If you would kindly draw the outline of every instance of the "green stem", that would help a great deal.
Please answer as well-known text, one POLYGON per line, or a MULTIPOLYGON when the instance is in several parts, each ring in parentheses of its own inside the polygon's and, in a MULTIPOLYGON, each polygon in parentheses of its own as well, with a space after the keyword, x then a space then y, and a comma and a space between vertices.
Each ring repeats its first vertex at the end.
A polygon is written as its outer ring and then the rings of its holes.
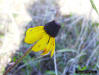
POLYGON ((33 47, 32 45, 24 54, 24 55, 19 58, 15 63, 16 64, 14 64, 7 69, 4 73, 3 75, 7 75, 8 73, 9 72, 18 64, 22 61, 24 57, 28 55, 32 50, 32 46, 33 47))

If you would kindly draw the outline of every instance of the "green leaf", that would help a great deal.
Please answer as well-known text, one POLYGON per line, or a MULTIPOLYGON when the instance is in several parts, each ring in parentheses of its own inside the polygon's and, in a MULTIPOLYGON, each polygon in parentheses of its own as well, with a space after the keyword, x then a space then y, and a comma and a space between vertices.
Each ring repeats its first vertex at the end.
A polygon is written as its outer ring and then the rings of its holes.
POLYGON ((54 71, 46 71, 44 75, 56 75, 54 71))
POLYGON ((13 57, 13 61, 16 62, 17 58, 15 57, 13 57))
POLYGON ((97 40, 96 45, 99 45, 99 41, 98 42, 97 40))
POLYGON ((91 4, 93 8, 96 12, 99 16, 99 13, 95 5, 93 0, 90 0, 91 4))
POLYGON ((83 71, 87 69, 87 66, 82 67, 82 68, 79 66, 78 65, 78 70, 83 71))

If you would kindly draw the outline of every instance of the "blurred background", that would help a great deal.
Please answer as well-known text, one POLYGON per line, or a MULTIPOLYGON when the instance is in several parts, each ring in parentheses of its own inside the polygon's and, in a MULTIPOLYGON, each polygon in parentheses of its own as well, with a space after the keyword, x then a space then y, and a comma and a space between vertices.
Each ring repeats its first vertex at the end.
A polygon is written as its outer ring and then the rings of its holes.
MULTIPOLYGON (((3 72, 21 56, 25 53, 24 52, 32 45, 25 44, 24 41, 25 32, 28 28, 43 25, 55 19, 57 22, 61 24, 61 29, 58 36, 56 38, 56 58, 50 58, 50 55, 42 56, 41 56, 37 53, 32 52, 23 59, 8 75, 58 75, 69 75, 68 72, 71 75, 84 75, 82 74, 74 72, 77 70, 83 71, 84 70, 97 70, 97 74, 98 75, 99 75, 99 12, 98 14, 99 8, 99 0, 0 0, 0 75, 3 75, 3 72), (58 71, 55 71, 55 65, 57 66, 56 69, 58 71), (56 61, 56 62, 53 61, 57 60, 56 61)), ((88 75, 96 75, 96 74, 85 74, 88 75)))

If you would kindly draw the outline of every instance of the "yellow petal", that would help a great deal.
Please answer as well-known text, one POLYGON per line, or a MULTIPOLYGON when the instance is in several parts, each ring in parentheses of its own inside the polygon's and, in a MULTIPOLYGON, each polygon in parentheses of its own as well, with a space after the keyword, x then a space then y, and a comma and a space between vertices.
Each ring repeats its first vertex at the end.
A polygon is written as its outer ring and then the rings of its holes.
POLYGON ((35 52, 37 52, 45 49, 47 45, 49 39, 49 35, 48 34, 44 34, 44 38, 43 36, 33 47, 32 50, 35 52))
POLYGON ((49 41, 48 44, 41 55, 45 55, 49 53, 49 50, 50 52, 53 46, 52 43, 53 45, 53 38, 51 37, 49 37, 49 41))
POLYGON ((38 27, 30 28, 26 31, 26 35, 24 41, 29 44, 31 44, 35 42, 41 38, 44 36, 42 36, 45 32, 43 28, 45 27, 43 26, 36 26, 38 27))
POLYGON ((41 55, 45 55, 49 53, 49 52, 46 48, 45 50, 44 48, 43 53, 39 54, 41 55))
POLYGON ((51 50, 53 46, 52 47, 53 42, 53 38, 51 36, 47 47, 48 52, 49 51, 51 51, 51 50))
POLYGON ((55 49, 55 38, 53 38, 53 45, 52 43, 53 46, 51 52, 51 58, 53 56, 55 49))

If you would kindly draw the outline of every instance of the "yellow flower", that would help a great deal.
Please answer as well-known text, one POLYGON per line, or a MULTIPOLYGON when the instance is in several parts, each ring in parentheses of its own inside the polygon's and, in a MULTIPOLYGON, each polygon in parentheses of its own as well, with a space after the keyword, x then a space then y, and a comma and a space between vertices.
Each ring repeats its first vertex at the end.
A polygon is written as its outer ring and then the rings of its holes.
POLYGON ((48 23, 44 26, 38 26, 33 28, 29 28, 26 32, 26 35, 24 41, 29 44, 32 44, 36 42, 36 44, 32 47, 32 51, 37 52, 42 51, 42 54, 40 55, 45 55, 49 53, 50 51, 51 53, 51 58, 53 56, 55 48, 55 37, 56 37, 58 32, 60 28, 60 25, 58 24, 54 21, 48 23))

